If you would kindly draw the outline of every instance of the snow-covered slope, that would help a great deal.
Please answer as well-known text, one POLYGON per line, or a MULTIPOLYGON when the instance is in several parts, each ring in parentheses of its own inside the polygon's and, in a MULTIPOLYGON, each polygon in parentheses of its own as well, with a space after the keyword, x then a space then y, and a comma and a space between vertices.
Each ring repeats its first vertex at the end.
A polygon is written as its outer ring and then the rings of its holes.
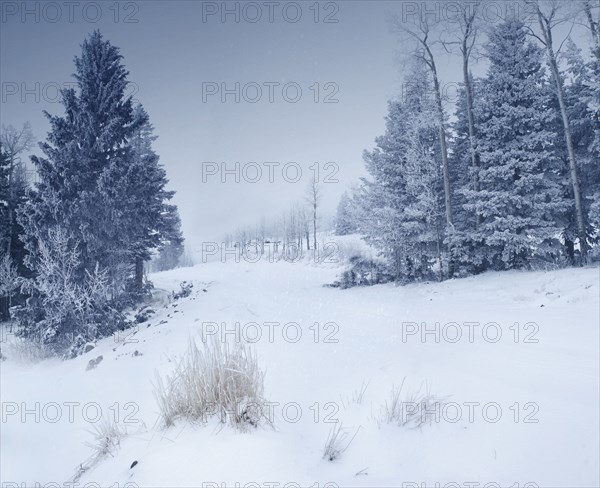
POLYGON ((336 269, 296 263, 214 263, 153 275, 156 288, 176 291, 183 280, 194 283, 192 295, 156 308, 157 313, 126 338, 104 339, 91 351, 72 361, 46 360, 36 364, 24 364, 9 355, 1 365, 2 422, 1 429, 1 478, 3 483, 65 483, 93 453, 86 445, 99 412, 126 422, 127 433, 114 453, 84 473, 78 483, 97 483, 103 486, 211 486, 280 483, 296 483, 302 486, 407 486, 478 482, 512 486, 599 486, 599 269, 588 268, 547 272, 511 272, 402 287, 389 285, 343 290, 322 287, 335 279, 336 269), (238 321, 249 339, 256 337, 256 322, 263 333, 254 346, 266 375, 266 398, 276 403, 274 428, 260 427, 245 434, 215 423, 193 425, 182 421, 167 429, 160 427, 152 383, 157 373, 164 376, 173 370, 175 358, 184 353, 191 337, 198 338, 209 321, 232 330, 238 321), (394 385, 399 386, 404 379, 404 391, 416 390, 426 381, 431 393, 446 401, 438 419, 416 430, 382 422, 381 410, 394 385), (340 421, 352 442, 339 459, 333 462, 322 460, 323 448, 334 419, 340 421), (89 361, 103 356, 96 367, 87 371, 89 361), (357 398, 361 385, 369 383, 361 401, 357 398), (292 322, 299 324, 303 335, 293 343, 298 329, 292 322))

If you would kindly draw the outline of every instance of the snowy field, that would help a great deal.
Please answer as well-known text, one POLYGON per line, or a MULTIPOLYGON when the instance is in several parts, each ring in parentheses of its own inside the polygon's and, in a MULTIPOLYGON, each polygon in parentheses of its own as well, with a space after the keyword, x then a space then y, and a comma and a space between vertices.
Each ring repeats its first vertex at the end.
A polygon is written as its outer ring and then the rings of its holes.
POLYGON ((98 461, 77 480, 82 485, 158 487, 195 486, 379 486, 487 486, 599 487, 599 270, 592 268, 542 272, 511 272, 402 287, 388 285, 342 290, 322 286, 335 280, 339 268, 302 263, 213 263, 151 275, 156 288, 155 315, 125 336, 101 340, 93 350, 69 362, 55 359, 27 362, 9 334, 1 352, 9 358, 1 363, 2 426, 1 437, 2 487, 54 483, 63 486, 92 455, 94 421, 100 416, 116 418, 127 432, 110 455, 98 461), (171 428, 162 428, 153 391, 156 374, 168 375, 192 338, 201 343, 203 332, 220 335, 237 324, 246 339, 253 341, 261 367, 266 370, 265 395, 273 404, 274 423, 242 433, 209 420, 208 424, 179 421, 171 428), (441 402, 419 429, 387 423, 382 412, 394 386, 403 384, 402 401, 419 391, 427 391, 441 402), (335 421, 341 422, 347 448, 334 462, 323 459, 323 448, 335 421), (166 292, 178 290, 182 280, 194 283, 191 296, 170 302, 166 292), (86 369, 100 355, 102 359, 94 369, 86 369))

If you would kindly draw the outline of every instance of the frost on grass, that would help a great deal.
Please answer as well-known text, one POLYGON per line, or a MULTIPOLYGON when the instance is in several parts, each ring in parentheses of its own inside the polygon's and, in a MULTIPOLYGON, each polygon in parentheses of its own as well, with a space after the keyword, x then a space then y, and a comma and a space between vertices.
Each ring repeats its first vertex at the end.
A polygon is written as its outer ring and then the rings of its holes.
POLYGON ((22 338, 13 336, 10 341, 5 345, 5 355, 0 355, 1 358, 13 360, 18 363, 25 364, 37 363, 51 356, 51 353, 41 343, 27 340, 22 338))
POLYGON ((352 403, 359 406, 363 404, 365 395, 370 383, 370 381, 363 380, 359 388, 354 390, 351 396, 345 398, 340 396, 341 403, 343 407, 347 409, 352 403))
POLYGON ((430 389, 430 385, 422 384, 417 390, 410 392, 403 398, 403 390, 405 378, 399 387, 393 387, 390 395, 390 399, 384 403, 379 421, 379 423, 396 424, 402 427, 411 428, 421 428, 422 426, 431 424, 437 417, 438 419, 444 404, 444 399, 431 394, 430 389))
POLYGON ((104 459, 110 456, 112 457, 120 446, 120 442, 127 434, 126 428, 116 422, 111 418, 105 418, 93 425, 93 429, 89 431, 93 438, 91 442, 84 444, 92 450, 92 454, 82 463, 77 468, 75 474, 68 483, 77 483, 81 476, 90 470, 104 459))
POLYGON ((120 445, 120 441, 126 434, 126 429, 111 419, 106 418, 94 425, 93 430, 90 431, 93 437, 93 441, 85 444, 89 447, 93 450, 93 458, 101 459, 107 456, 112 456, 119 446, 120 445))
POLYGON ((352 401, 358 405, 360 405, 363 403, 364 397, 365 394, 370 382, 363 380, 359 389, 355 391, 352 397, 352 401))
POLYGON ((334 461, 340 458, 342 454, 346 451, 358 433, 358 429, 350 439, 349 434, 344 430, 341 422, 336 422, 330 431, 323 449, 323 459, 330 461, 334 461))
POLYGON ((165 426, 171 426, 179 418, 205 422, 215 416, 222 424, 228 424, 235 428, 242 430, 257 426, 263 419, 269 424, 272 420, 262 414, 262 408, 265 404, 264 393, 264 373, 259 367, 256 355, 247 345, 239 343, 233 344, 223 343, 213 337, 211 341, 205 342, 199 347, 195 341, 191 340, 187 351, 172 373, 163 380, 157 373, 154 393, 159 407, 162 420, 165 426))

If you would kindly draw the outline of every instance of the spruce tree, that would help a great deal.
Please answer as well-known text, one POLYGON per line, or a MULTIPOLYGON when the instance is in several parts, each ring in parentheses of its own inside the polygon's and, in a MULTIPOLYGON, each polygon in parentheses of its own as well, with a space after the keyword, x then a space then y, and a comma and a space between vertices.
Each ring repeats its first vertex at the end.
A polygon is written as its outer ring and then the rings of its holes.
POLYGON ((113 202, 119 210, 119 216, 115 221, 113 232, 119 242, 117 247, 127 251, 127 259, 135 268, 134 288, 139 292, 143 284, 143 263, 149 260, 153 251, 168 245, 173 246, 173 251, 183 246, 180 220, 176 206, 168 203, 175 193, 165 189, 168 182, 164 168, 159 162, 159 157, 151 146, 157 137, 146 113, 142 106, 138 105, 134 109, 135 119, 145 121, 133 134, 130 141, 131 153, 131 163, 125 167, 120 165, 112 165, 106 173, 101 187, 106 202, 113 202))
POLYGON ((336 234, 341 236, 351 234, 356 230, 352 209, 352 203, 347 192, 344 192, 342 195, 338 204, 335 220, 335 230, 336 234))
POLYGON ((131 98, 126 96, 128 74, 119 51, 96 30, 83 42, 81 56, 75 58, 76 87, 62 90, 62 102, 65 112, 61 117, 47 114, 51 127, 46 142, 39 144, 46 157, 31 157, 41 179, 30 200, 21 210, 19 219, 24 229, 24 240, 29 253, 27 263, 35 275, 26 285, 32 297, 20 315, 23 335, 33 336, 57 349, 76 348, 81 343, 107 334, 124 325, 121 311, 139 298, 139 289, 135 280, 135 262, 150 258, 150 250, 171 236, 176 209, 166 203, 173 195, 165 190, 166 178, 157 156, 151 151, 147 115, 142 109, 134 109, 131 98), (73 298, 65 300, 65 293, 55 289, 60 279, 73 298))
POLYGON ((403 98, 390 101, 385 134, 376 139, 377 146, 372 152, 365 152, 365 162, 372 179, 364 181, 364 196, 365 230, 367 241, 375 245, 392 264, 394 274, 398 280, 407 281, 429 277, 436 267, 439 276, 447 262, 443 247, 444 233, 444 184, 439 143, 435 101, 432 96, 430 79, 425 71, 418 68, 407 77, 403 98))
POLYGON ((456 111, 456 118, 452 128, 454 136, 452 143, 451 166, 451 181, 454 189, 455 227, 452 250, 453 250, 457 275, 485 272, 485 256, 482 237, 478 232, 481 217, 468 204, 467 194, 479 190, 479 177, 480 155, 476 146, 479 127, 481 119, 481 107, 479 103, 479 88, 481 81, 471 78, 470 84, 473 95, 472 111, 474 140, 472 145, 470 139, 469 118, 467 110, 467 95, 464 86, 459 90, 456 111))
POLYGON ((63 89, 61 93, 65 116, 54 116, 45 112, 51 125, 47 141, 39 145, 46 157, 31 157, 38 171, 40 181, 34 195, 35 201, 21 213, 31 255, 31 266, 35 269, 36 242, 49 227, 59 226, 69 231, 77 242, 82 259, 82 266, 78 273, 82 279, 86 270, 91 271, 98 263, 103 267, 111 262, 113 228, 118 209, 104 198, 102 187, 106 180, 106 174, 116 166, 127 167, 131 161, 131 148, 126 144, 134 132, 145 120, 134 119, 131 99, 126 97, 127 75, 119 50, 103 39, 99 31, 95 31, 83 43, 81 56, 75 58, 77 88, 63 89))
POLYGON ((528 41, 524 24, 512 18, 495 27, 490 33, 487 54, 490 65, 480 93, 481 115, 477 145, 481 157, 478 172, 479 190, 470 190, 465 193, 468 201, 464 208, 477 214, 481 222, 475 235, 485 244, 487 262, 497 269, 513 268, 525 266, 533 254, 541 251, 544 245, 552 245, 561 228, 557 221, 567 207, 558 178, 560 163, 557 152, 557 133, 551 128, 556 126, 556 113, 551 106, 552 94, 544 74, 541 50, 528 41))

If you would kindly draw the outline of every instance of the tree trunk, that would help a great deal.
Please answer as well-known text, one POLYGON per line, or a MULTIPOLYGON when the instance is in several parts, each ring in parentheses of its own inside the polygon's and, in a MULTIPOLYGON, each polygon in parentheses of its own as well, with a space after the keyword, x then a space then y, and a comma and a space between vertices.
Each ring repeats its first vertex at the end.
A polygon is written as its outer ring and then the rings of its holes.
POLYGON ((568 260, 569 264, 573 265, 574 261, 574 244, 572 240, 567 237, 565 237, 565 242, 564 246, 565 254, 568 260))
POLYGON ((12 207, 15 201, 15 197, 13 177, 14 167, 14 155, 11 155, 9 160, 10 162, 9 168, 8 183, 8 188, 10 201, 8 203, 9 208, 8 215, 8 234, 7 253, 9 257, 11 257, 12 251, 12 241, 14 229, 13 224, 13 209, 12 207))
POLYGON ((0 321, 9 320, 10 320, 9 307, 9 296, 2 296, 4 297, 0 297, 0 321))
POLYGON ((590 4, 590 0, 586 0, 584 4, 584 10, 588 21, 594 44, 594 47, 592 51, 599 63, 600 61, 600 30, 598 25, 598 21, 595 20, 592 13, 592 8, 590 4))
MULTIPOLYGON (((469 138, 471 157, 471 161, 474 177, 474 187, 475 191, 479 191, 479 176, 478 172, 479 162, 479 156, 476 149, 475 138, 476 136, 473 103, 473 94, 471 82, 469 74, 469 53, 466 38, 463 41, 463 76, 464 80, 467 106, 469 138)), ((481 222, 480 214, 476 211, 476 218, 475 227, 478 228, 481 222)))
MULTIPOLYGON (((433 55, 427 46, 430 62, 430 66, 433 77, 436 101, 438 112, 439 138, 442 156, 442 163, 445 203, 446 224, 448 233, 452 233, 454 228, 453 223, 450 180, 447 143, 444 122, 444 114, 439 81, 433 55)), ((454 274, 454 264, 452 254, 452 245, 449 243, 448 275, 451 279, 454 274)))
POLYGON ((316 252, 317 248, 317 208, 316 197, 315 195, 315 200, 313 204, 313 248, 316 252))
POLYGON ((580 242, 581 258, 582 263, 587 262, 587 239, 584 210, 583 208, 576 160, 573 146, 571 129, 565 99, 564 89, 555 54, 553 50, 551 26, 543 21, 543 16, 538 8, 538 16, 539 24, 543 34, 547 53, 552 74, 555 84, 560 110, 569 159, 570 173, 577 219, 578 237, 580 242))
POLYGON ((441 96, 439 80, 435 68, 433 70, 434 85, 438 112, 439 135, 442 157, 442 163, 444 187, 446 218, 446 222, 448 227, 452 228, 453 222, 450 182, 448 157, 448 153, 446 135, 444 124, 444 114, 441 96))

